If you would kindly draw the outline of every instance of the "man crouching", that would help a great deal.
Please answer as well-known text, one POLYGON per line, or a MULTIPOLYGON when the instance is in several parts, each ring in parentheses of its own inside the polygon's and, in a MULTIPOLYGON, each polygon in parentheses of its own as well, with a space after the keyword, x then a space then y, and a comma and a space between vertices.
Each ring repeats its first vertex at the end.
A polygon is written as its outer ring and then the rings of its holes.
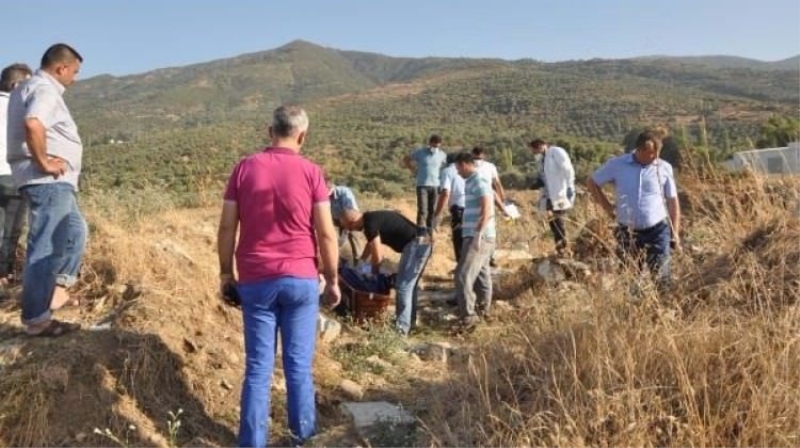
POLYGON ((415 325, 418 299, 418 284, 431 253, 430 239, 424 238, 417 239, 417 226, 398 212, 386 210, 362 212, 353 209, 344 211, 341 218, 342 227, 351 231, 363 231, 368 242, 361 256, 361 261, 369 261, 372 266, 372 272, 377 274, 382 260, 382 244, 401 254, 396 281, 396 327, 401 334, 407 335, 415 325))

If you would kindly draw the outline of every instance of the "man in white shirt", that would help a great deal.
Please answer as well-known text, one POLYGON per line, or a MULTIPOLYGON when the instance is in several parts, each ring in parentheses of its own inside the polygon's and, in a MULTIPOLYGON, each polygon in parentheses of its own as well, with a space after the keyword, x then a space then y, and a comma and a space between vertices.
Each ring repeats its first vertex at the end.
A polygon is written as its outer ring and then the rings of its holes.
POLYGON ((542 139, 535 139, 529 143, 529 147, 534 155, 541 155, 541 166, 538 178, 530 188, 535 189, 544 189, 540 201, 540 210, 547 212, 549 225, 554 238, 557 253, 562 256, 569 256, 568 244, 563 217, 567 211, 573 207, 575 196, 574 184, 575 178, 575 172, 568 153, 562 148, 550 145, 542 139))
POLYGON ((441 173, 439 196, 434 217, 435 228, 440 221, 442 213, 446 206, 450 209, 452 241, 456 263, 460 261, 463 238, 462 237, 462 222, 465 205, 465 180, 459 175, 455 165, 452 161, 453 157, 448 156, 447 165, 441 173))
POLYGON ((7 161, 7 118, 10 93, 18 84, 32 76, 32 71, 27 65, 18 63, 5 67, 0 75, 0 286, 5 286, 18 280, 13 277, 16 258, 17 245, 21 232, 22 224, 27 210, 11 174, 11 168, 7 161))

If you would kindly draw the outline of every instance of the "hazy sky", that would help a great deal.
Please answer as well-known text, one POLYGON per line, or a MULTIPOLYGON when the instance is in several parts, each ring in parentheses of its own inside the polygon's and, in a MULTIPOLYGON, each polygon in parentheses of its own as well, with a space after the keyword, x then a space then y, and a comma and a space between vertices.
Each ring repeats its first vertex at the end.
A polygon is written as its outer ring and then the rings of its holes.
POLYGON ((51 44, 60 41, 73 45, 85 58, 83 78, 103 73, 126 75, 163 67, 184 65, 274 48, 298 38, 334 48, 375 52, 396 56, 459 56, 513 59, 530 58, 546 61, 596 58, 618 58, 656 54, 673 55, 729 54, 764 60, 783 59, 800 53, 800 0, 403 0, 127 0, 2 0, 1 65, 22 61, 36 67, 43 51, 51 44))

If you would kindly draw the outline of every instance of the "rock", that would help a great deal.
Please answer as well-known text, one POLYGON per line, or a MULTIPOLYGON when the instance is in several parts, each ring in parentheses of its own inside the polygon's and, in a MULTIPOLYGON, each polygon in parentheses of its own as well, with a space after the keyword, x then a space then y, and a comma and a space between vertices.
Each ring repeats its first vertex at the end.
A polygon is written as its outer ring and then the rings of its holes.
POLYGON ((563 268, 549 259, 545 258, 537 262, 535 266, 535 273, 540 280, 547 284, 554 284, 564 280, 566 276, 563 268))
POLYGON ((87 437, 86 433, 82 432, 80 432, 75 435, 75 441, 79 443, 83 443, 87 437))
POLYGON ((271 388, 273 392, 287 393, 287 390, 284 376, 278 374, 278 370, 273 374, 273 378, 271 384, 271 388))
POLYGON ((494 312, 508 313, 514 311, 514 306, 507 301, 493 301, 492 306, 494 312))
POLYGON ((222 379, 220 383, 220 385, 223 389, 228 390, 232 390, 233 388, 233 387, 226 379, 222 379))
POLYGON ((458 316, 452 313, 448 313, 446 312, 441 316, 441 320, 445 322, 453 322, 457 320, 458 320, 458 316))
POLYGON ((317 328, 318 337, 325 343, 331 343, 341 334, 342 328, 341 324, 335 320, 327 317, 322 314, 319 314, 317 328))
POLYGON ((388 423, 394 425, 413 425, 416 420, 411 414, 400 406, 385 402, 346 402, 341 405, 342 412, 353 420, 355 427, 360 432, 373 427, 380 423, 388 423))
POLYGON ((166 252, 178 258, 182 258, 189 263, 190 267, 196 265, 195 260, 179 245, 170 239, 166 239, 154 244, 154 247, 159 250, 166 252))
POLYGON ((566 280, 558 284, 558 290, 564 292, 574 292, 583 290, 584 288, 583 284, 578 282, 566 280))
POLYGON ((364 390, 362 386, 355 382, 348 379, 345 379, 340 382, 339 387, 350 399, 354 400, 358 400, 362 399, 364 394, 364 390))
POLYGON ((411 352, 418 355, 422 360, 446 363, 450 352, 452 348, 451 344, 444 342, 436 342, 432 343, 428 343, 420 344, 411 348, 411 352))
POLYGON ((389 370, 394 366, 389 362, 382 359, 377 355, 373 355, 365 359, 365 361, 373 366, 379 367, 384 370, 389 370))
POLYGON ((427 300, 433 303, 439 303, 444 302, 454 297, 454 293, 452 291, 442 290, 437 291, 427 291, 423 293, 419 296, 420 301, 427 300))
POLYGON ((503 249, 499 249, 495 251, 495 259, 500 260, 507 260, 511 261, 522 260, 529 260, 534 259, 528 248, 518 248, 510 250, 503 249))
POLYGON ((198 351, 198 347, 196 343, 192 340, 185 337, 183 339, 183 346, 184 350, 188 353, 195 353, 198 351))
POLYGON ((592 273, 591 267, 587 264, 576 260, 568 259, 557 259, 556 264, 562 268, 567 278, 579 281, 586 281, 591 277, 592 273))

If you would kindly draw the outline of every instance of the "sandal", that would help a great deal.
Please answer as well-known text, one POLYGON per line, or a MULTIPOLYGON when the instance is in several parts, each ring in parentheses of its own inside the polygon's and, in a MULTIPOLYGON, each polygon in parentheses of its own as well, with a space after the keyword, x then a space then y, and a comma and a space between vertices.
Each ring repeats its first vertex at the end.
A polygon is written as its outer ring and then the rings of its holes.
POLYGON ((61 321, 54 319, 52 319, 44 329, 36 333, 28 333, 28 336, 35 337, 59 337, 78 330, 81 328, 81 324, 61 321))

